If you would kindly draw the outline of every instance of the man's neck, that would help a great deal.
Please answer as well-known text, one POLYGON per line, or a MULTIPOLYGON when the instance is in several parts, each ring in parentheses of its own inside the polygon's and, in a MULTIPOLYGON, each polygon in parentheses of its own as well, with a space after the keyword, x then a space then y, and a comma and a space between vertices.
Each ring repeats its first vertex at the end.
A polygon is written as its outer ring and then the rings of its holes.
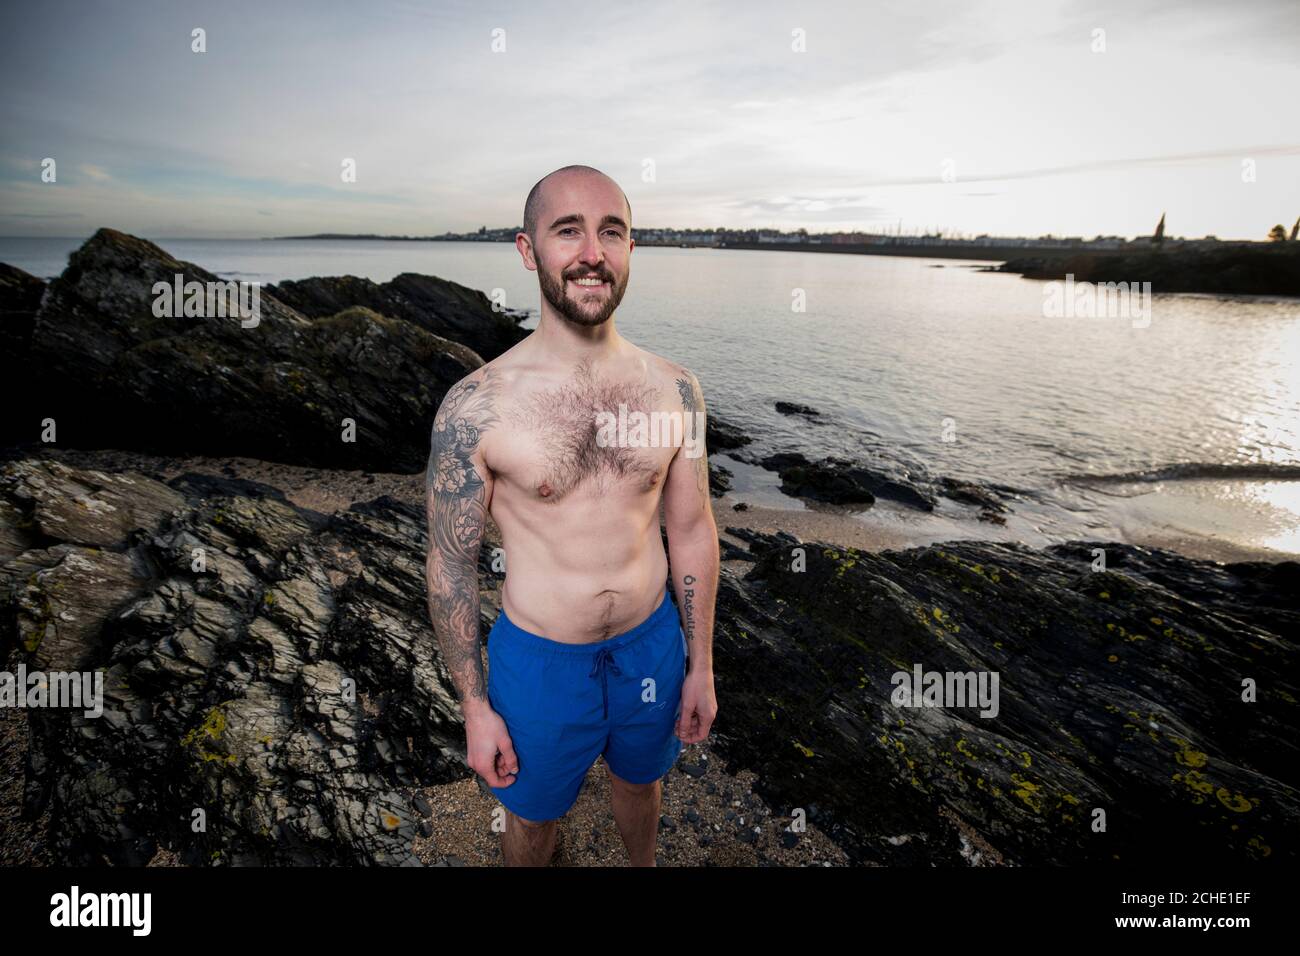
POLYGON ((565 319, 548 308, 544 308, 535 333, 537 354, 545 360, 564 363, 579 362, 598 363, 621 352, 623 341, 615 326, 614 316, 597 326, 580 326, 565 319))

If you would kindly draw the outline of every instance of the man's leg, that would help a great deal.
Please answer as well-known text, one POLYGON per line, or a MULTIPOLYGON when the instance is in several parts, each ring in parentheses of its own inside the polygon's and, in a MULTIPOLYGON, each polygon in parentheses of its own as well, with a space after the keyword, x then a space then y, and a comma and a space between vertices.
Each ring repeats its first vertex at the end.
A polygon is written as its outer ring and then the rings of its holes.
POLYGON ((548 866, 554 853, 558 819, 541 822, 527 821, 517 816, 507 808, 503 808, 506 812, 506 825, 501 837, 501 847, 506 866, 548 866))
POLYGON ((632 784, 616 776, 606 763, 610 782, 613 814, 632 866, 655 867, 655 855, 661 799, 661 780, 657 779, 650 784, 632 784))

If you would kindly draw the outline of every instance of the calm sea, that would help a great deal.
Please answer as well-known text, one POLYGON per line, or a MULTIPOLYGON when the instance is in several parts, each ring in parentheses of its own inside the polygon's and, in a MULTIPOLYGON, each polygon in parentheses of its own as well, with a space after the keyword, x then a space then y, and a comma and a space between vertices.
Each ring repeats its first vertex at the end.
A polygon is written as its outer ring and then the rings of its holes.
MULTIPOLYGON (((1004 537, 1039 543, 1083 534, 1136 540, 1199 538, 1300 553, 1300 300, 1157 294, 1150 301, 1149 323, 1125 317, 1046 317, 1044 282, 979 272, 970 262, 846 255, 643 247, 634 252, 631 282, 618 314, 619 329, 631 341, 685 364, 697 372, 712 410, 756 435, 759 449, 849 455, 868 462, 911 463, 936 474, 1003 484, 1025 493, 1004 529, 946 512, 925 518, 883 505, 852 519, 908 525, 918 541, 957 536, 1004 537), (822 412, 823 425, 776 413, 777 399, 810 405, 822 412)), ((409 242, 168 240, 155 240, 172 254, 225 277, 265 282, 349 273, 381 282, 407 271, 438 275, 487 292, 502 288, 510 307, 537 309, 538 285, 511 244, 409 242)), ((0 239, 0 260, 47 278, 59 274, 78 239, 0 239)), ((735 473, 736 497, 758 505, 808 507, 779 494, 773 474, 714 456, 735 473)))

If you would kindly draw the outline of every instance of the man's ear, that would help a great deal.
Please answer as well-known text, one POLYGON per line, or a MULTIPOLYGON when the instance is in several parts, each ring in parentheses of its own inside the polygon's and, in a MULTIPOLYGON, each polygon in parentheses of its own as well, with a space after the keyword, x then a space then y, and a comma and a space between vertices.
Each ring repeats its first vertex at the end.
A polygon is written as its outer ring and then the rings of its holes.
POLYGON ((538 267, 536 261, 534 251, 531 240, 527 233, 523 232, 516 233, 515 241, 516 247, 523 259, 525 267, 531 271, 536 271, 538 267))

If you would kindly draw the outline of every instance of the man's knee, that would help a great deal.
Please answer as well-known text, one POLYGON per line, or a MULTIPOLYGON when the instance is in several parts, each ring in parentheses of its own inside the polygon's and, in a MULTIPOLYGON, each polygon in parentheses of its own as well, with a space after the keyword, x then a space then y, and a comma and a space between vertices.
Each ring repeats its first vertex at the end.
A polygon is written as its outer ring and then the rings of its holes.
POLYGON ((607 765, 606 767, 611 787, 620 791, 632 794, 642 794, 650 792, 656 789, 660 782, 659 778, 647 783, 634 784, 618 777, 607 765))
POLYGON ((537 831, 543 831, 549 827, 553 827, 557 824, 558 820, 554 819, 539 821, 527 820, 507 810, 507 813, 510 819, 519 825, 530 830, 537 831))

